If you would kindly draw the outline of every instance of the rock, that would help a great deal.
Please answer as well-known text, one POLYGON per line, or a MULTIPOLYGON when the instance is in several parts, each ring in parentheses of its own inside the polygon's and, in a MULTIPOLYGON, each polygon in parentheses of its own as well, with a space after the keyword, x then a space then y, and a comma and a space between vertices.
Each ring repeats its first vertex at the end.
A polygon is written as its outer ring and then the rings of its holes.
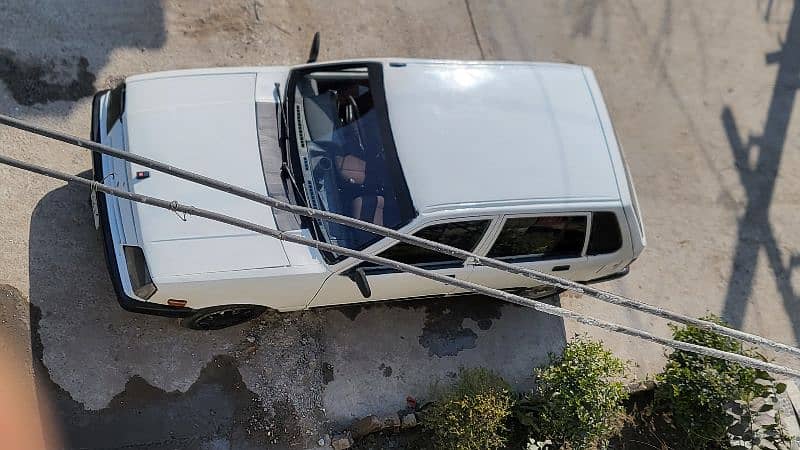
POLYGON ((379 431, 382 427, 382 423, 380 419, 373 415, 371 415, 358 420, 351 425, 350 430, 354 439, 358 439, 374 432, 379 431))
POLYGON ((402 419, 402 429, 407 429, 415 427, 417 424, 417 419, 415 414, 411 413, 410 414, 406 414, 402 419))
POLYGON ((331 446, 334 450, 343 450, 348 449, 352 446, 353 442, 352 437, 345 435, 341 435, 339 436, 332 437, 331 446))
POLYGON ((655 381, 651 380, 645 380, 641 381, 633 382, 625 386, 629 394, 633 394, 641 392, 650 391, 655 389, 656 385, 655 381))
POLYGON ((382 425, 382 430, 392 430, 396 431, 400 429, 401 424, 401 420, 397 414, 392 414, 381 419, 382 425))
POLYGON ((255 337, 251 336, 247 336, 246 339, 249 343, 254 343, 256 341, 255 337))

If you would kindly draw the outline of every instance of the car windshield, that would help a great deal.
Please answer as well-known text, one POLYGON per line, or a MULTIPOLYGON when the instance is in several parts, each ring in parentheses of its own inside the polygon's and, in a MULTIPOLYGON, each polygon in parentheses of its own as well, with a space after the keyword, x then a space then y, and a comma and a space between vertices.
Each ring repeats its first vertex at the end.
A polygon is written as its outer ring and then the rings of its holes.
MULTIPOLYGON (((321 209, 392 228, 398 228, 408 222, 413 216, 410 200, 392 143, 384 142, 385 131, 389 129, 385 109, 376 107, 373 86, 374 81, 366 67, 338 70, 324 69, 302 72, 294 78, 291 107, 298 169, 308 206, 321 209)), ((347 248, 362 249, 380 238, 373 234, 334 223, 319 221, 321 231, 327 241, 347 248)))

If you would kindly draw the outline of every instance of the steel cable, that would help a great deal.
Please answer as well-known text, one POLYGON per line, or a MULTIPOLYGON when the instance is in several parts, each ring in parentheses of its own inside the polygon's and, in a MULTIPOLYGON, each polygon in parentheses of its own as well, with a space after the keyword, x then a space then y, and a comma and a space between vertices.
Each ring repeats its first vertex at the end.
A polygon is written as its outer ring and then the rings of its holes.
POLYGON ((763 337, 672 311, 549 274, 515 265, 509 263, 399 232, 395 230, 352 218, 347 216, 290 204, 265 195, 131 153, 65 133, 49 129, 5 115, 0 114, 0 123, 18 129, 128 161, 187 180, 285 211, 304 216, 337 223, 439 252, 464 260, 472 259, 488 267, 512 273, 530 278, 540 283, 585 295, 608 303, 633 309, 645 313, 680 323, 693 326, 729 337, 800 357, 800 349, 763 337))
POLYGON ((413 274, 519 305, 529 307, 535 310, 595 327, 636 337, 675 349, 709 356, 776 374, 800 378, 800 371, 784 366, 737 354, 657 336, 649 332, 602 320, 567 309, 474 283, 445 276, 425 269, 331 244, 276 230, 212 211, 181 204, 177 202, 129 192, 107 186, 101 183, 0 155, 0 163, 67 182, 82 185, 94 190, 136 202, 220 222, 286 241, 352 257, 413 274))

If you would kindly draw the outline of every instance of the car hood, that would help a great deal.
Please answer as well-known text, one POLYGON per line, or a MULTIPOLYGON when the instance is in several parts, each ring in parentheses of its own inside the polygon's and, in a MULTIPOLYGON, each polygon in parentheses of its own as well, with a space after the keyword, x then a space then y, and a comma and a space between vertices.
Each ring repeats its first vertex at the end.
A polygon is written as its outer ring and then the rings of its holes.
MULTIPOLYGON (((267 194, 259 153, 255 111, 255 94, 256 72, 226 73, 135 77, 127 79, 124 119, 128 151, 262 194, 267 194)), ((283 246, 279 240, 224 224, 197 217, 184 217, 171 211, 140 204, 132 204, 137 234, 145 252, 152 277, 169 276, 283 266, 290 264, 283 246)), ((247 200, 152 170, 147 178, 137 179, 135 173, 150 170, 131 163, 128 174, 130 191, 215 211, 275 229, 275 220, 270 207, 247 200)))

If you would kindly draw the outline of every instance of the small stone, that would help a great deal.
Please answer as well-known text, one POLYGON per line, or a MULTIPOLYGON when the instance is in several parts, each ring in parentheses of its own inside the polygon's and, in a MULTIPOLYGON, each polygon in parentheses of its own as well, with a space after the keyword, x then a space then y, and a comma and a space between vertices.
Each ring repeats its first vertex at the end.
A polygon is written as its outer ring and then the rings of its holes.
POLYGON ((645 380, 641 381, 633 382, 626 386, 627 390, 629 394, 633 394, 647 391, 651 391, 655 389, 656 385, 655 381, 651 380, 645 380))
POLYGON ((251 336, 247 336, 246 340, 251 343, 254 343, 256 341, 255 337, 251 336))
POLYGON ((392 414, 381 419, 382 425, 382 430, 399 430, 401 425, 401 420, 397 414, 392 414))
POLYGON ((325 444, 325 440, 324 438, 320 438, 318 441, 318 445, 319 447, 323 447, 325 444))
POLYGON ((333 438, 331 442, 331 447, 335 450, 344 450, 349 449, 352 445, 354 441, 349 436, 345 435, 341 435, 333 438))
POLYGON ((402 429, 407 429, 415 427, 417 424, 417 419, 415 414, 411 413, 410 414, 406 414, 402 419, 402 429))
POLYGON ((350 428, 353 438, 358 439, 374 432, 379 431, 382 427, 382 423, 380 419, 373 415, 371 415, 358 420, 352 424, 350 428))

